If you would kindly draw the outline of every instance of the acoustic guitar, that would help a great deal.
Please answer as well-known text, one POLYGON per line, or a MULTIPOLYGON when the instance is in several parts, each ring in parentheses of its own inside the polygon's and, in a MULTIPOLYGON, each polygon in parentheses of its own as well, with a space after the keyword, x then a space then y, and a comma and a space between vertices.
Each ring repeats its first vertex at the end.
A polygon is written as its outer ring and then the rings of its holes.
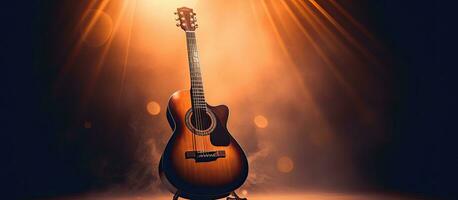
POLYGON ((181 90, 174 93, 170 98, 167 109, 167 118, 170 125, 173 129, 173 133, 162 155, 159 167, 160 179, 175 196, 174 199, 181 197, 193 199, 209 199, 222 198, 232 194, 238 199, 237 195, 232 192, 242 185, 248 176, 248 162, 243 150, 228 131, 226 125, 229 113, 228 107, 224 105, 214 106, 208 105, 205 100, 203 85, 200 69, 195 31, 197 27, 196 15, 191 8, 182 7, 177 9, 178 21, 177 26, 184 30, 186 34, 191 86, 190 90, 181 90))

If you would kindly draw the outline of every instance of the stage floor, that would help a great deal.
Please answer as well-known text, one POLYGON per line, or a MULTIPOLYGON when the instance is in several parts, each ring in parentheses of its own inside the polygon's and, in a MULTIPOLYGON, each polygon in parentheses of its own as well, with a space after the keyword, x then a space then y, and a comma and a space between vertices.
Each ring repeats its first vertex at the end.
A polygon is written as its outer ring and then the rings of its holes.
MULTIPOLYGON (((248 194, 246 197, 250 200, 418 200, 426 198, 421 198, 405 197, 397 195, 390 195, 368 194, 354 194, 332 193, 306 193, 284 194, 273 194, 248 194)), ((54 199, 65 200, 172 200, 172 195, 165 194, 163 195, 144 195, 120 195, 98 194, 93 195, 86 195, 76 196, 64 198, 56 198, 54 199)))

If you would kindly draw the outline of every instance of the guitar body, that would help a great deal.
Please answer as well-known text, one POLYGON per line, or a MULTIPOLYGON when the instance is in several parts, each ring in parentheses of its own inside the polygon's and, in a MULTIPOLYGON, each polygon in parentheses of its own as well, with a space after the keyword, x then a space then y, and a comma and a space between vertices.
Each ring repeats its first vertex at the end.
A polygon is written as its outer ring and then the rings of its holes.
POLYGON ((183 7, 177 9, 177 25, 185 31, 187 44, 191 85, 191 89, 175 92, 169 100, 167 110, 167 119, 173 129, 173 133, 162 155, 159 165, 159 173, 161 180, 174 195, 174 200, 179 196, 191 199, 207 200, 225 197, 232 193, 238 199, 234 191, 242 185, 248 176, 248 161, 243 151, 235 139, 231 136, 226 127, 229 112, 227 107, 223 105, 214 107, 207 104, 205 100, 195 33, 197 26, 196 14, 189 8, 183 7))
POLYGON ((236 141, 229 133, 226 127, 229 112, 227 107, 222 105, 214 107, 207 105, 207 125, 198 129, 194 128, 193 121, 194 120, 190 90, 183 90, 174 93, 169 100, 167 115, 170 124, 173 129, 173 134, 166 147, 162 156, 159 166, 159 171, 161 179, 168 187, 171 192, 176 193, 185 198, 198 199, 212 199, 225 197, 244 183, 248 174, 248 164, 247 159, 243 151, 236 141))

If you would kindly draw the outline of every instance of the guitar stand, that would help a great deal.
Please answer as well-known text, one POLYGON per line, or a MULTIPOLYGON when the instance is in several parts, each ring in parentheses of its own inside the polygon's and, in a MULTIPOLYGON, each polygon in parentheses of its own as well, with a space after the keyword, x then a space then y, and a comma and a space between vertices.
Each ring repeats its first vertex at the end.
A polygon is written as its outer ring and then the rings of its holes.
MULTIPOLYGON (((237 195, 235 191, 234 191, 229 194, 233 196, 234 197, 229 197, 229 196, 225 199, 227 200, 247 200, 247 198, 242 198, 237 195)), ((173 197, 173 200, 178 200, 179 198, 179 194, 180 193, 176 192, 173 197)))
POLYGON ((229 194, 235 197, 227 197, 226 200, 247 200, 247 198, 242 198, 237 195, 235 191, 234 191, 229 194))
POLYGON ((176 192, 173 197, 173 200, 178 200, 179 198, 179 194, 180 193, 176 192))

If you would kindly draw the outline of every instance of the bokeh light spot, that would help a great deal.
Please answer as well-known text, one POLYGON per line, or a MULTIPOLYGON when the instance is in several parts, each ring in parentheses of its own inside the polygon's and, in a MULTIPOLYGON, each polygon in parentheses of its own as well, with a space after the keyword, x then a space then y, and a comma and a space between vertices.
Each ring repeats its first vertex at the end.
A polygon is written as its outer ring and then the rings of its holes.
POLYGON ((260 128, 266 128, 268 125, 268 121, 266 117, 262 115, 257 115, 256 117, 255 115, 254 121, 255 125, 260 128))
POLYGON ((286 156, 282 156, 284 157, 280 157, 277 161, 277 168, 280 172, 284 173, 288 173, 292 171, 294 167, 294 163, 291 158, 290 158, 286 156))
POLYGON ((151 102, 148 102, 147 106, 147 110, 149 114, 154 115, 158 115, 160 113, 161 109, 159 103, 158 103, 154 101, 149 101, 151 102))

